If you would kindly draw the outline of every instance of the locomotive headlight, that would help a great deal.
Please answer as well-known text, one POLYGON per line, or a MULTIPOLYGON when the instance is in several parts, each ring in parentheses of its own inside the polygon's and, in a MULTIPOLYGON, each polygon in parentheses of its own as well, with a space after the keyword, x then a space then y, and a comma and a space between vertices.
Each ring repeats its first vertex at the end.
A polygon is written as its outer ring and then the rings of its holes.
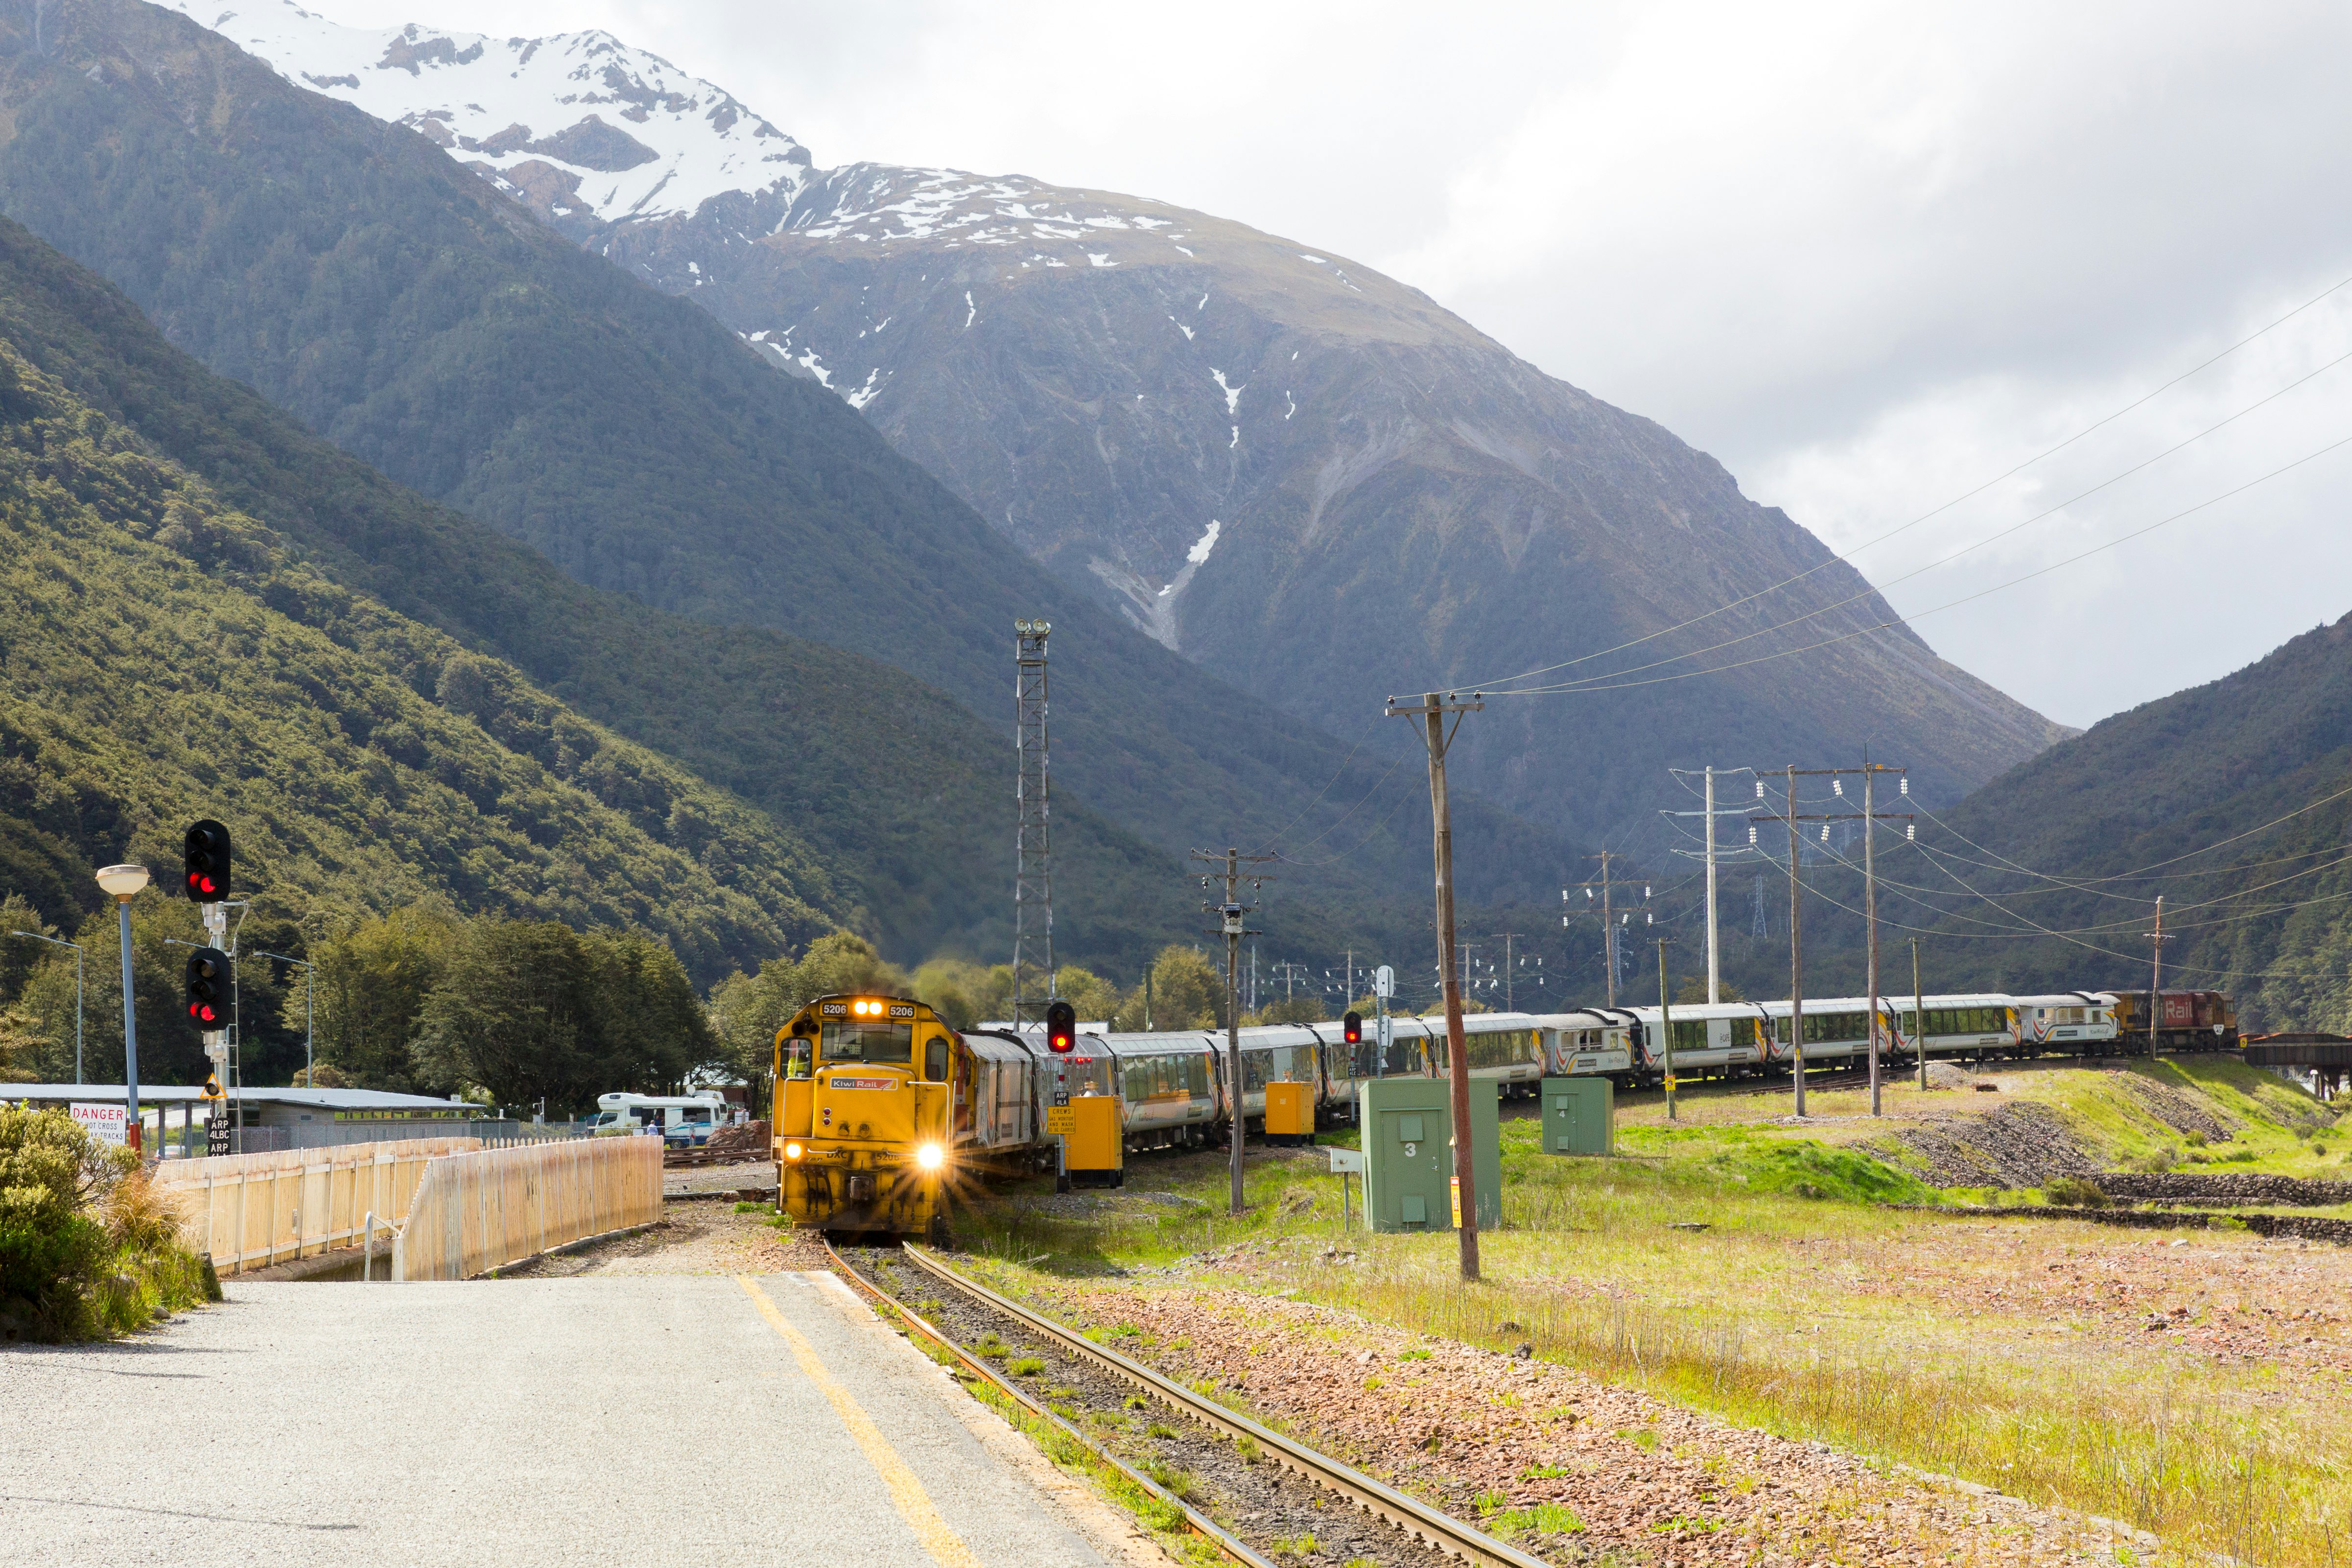
POLYGON ((787 1142, 784 1146, 784 1155, 787 1160, 797 1161, 803 1156, 803 1145, 797 1142, 787 1142))
POLYGON ((929 1171, 940 1170, 944 1162, 944 1149, 938 1144, 925 1144, 919 1147, 917 1153, 917 1162, 920 1168, 929 1171))

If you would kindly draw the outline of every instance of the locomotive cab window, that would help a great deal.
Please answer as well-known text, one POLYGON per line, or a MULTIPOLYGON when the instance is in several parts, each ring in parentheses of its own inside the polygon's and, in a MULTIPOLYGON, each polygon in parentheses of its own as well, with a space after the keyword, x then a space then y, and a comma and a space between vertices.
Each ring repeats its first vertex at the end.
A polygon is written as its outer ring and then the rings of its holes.
POLYGON ((806 1080, 812 1075, 812 1040, 804 1036, 792 1036, 783 1040, 782 1048, 782 1076, 789 1080, 806 1080))
POLYGON ((950 1052, 949 1042, 945 1037, 935 1036, 925 1044, 925 1079, 934 1082, 943 1082, 948 1079, 950 1052))
POLYGON ((872 1064, 910 1065, 913 1059, 913 1024, 908 1021, 867 1021, 828 1019, 823 1023, 822 1053, 825 1062, 858 1061, 872 1064))

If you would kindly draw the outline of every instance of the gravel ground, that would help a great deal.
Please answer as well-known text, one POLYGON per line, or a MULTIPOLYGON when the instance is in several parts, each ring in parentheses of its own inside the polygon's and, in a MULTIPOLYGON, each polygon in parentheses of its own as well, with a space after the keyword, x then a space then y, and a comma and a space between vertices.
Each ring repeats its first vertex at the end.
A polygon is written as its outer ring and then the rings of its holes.
POLYGON ((664 1175, 664 1193, 668 1197, 718 1193, 746 1188, 763 1195, 772 1202, 777 1188, 776 1166, 772 1162, 762 1161, 709 1166, 666 1169, 664 1175))
POLYGON ((1002 1372, 1024 1357, 1042 1362, 1042 1370, 1015 1378, 1079 1427, 1255 1548, 1305 1565, 1368 1563, 1385 1568, 1451 1568, 1452 1559, 1263 1457, 1248 1460, 1223 1436, 1155 1401, 1146 1410, 1130 1408, 1134 1385, 1030 1333, 1015 1320, 907 1265, 894 1251, 862 1249, 844 1254, 889 1292, 971 1350, 992 1332, 1007 1348, 994 1362, 1002 1372))
POLYGON ((2173 1349, 2230 1364, 2269 1364, 2305 1373, 2323 1369, 2352 1375, 2352 1251, 2321 1244, 2191 1231, 2171 1236, 2121 1231, 2095 1237, 2043 1231, 2010 1220, 1967 1230, 1924 1233, 1904 1246, 1902 1268, 1853 1279, 1848 1290, 1903 1301, 1934 1301, 1943 1313, 2040 1321, 2025 1332, 2100 1344, 2152 1347, 2159 1336, 2173 1349))
POLYGON ((1575 1529, 1517 1536, 1521 1547, 1563 1564, 1613 1559, 1674 1568, 1693 1564, 2117 1563, 2116 1547, 2146 1552, 2148 1537, 2040 1509, 1969 1486, 1878 1469, 1827 1447, 1740 1428, 1557 1366, 1395 1331, 1309 1304, 1217 1289, 1059 1286, 1039 1287, 1063 1316, 1139 1331, 1120 1348, 1187 1382, 1212 1378, 1237 1402, 1331 1452, 1469 1519, 1552 1505, 1572 1511, 1575 1529))
POLYGON ((538 1258, 499 1271, 501 1279, 569 1278, 583 1275, 765 1274, 830 1268, 821 1242, 812 1234, 775 1228, 763 1213, 736 1214, 723 1202, 669 1205, 666 1220, 647 1229, 573 1252, 538 1258))

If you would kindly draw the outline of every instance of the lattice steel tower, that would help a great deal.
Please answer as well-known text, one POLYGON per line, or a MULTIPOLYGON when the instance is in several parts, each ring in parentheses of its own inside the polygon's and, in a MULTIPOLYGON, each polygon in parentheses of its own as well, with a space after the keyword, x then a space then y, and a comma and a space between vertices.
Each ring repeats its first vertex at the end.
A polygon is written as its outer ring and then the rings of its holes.
POLYGON ((1016 1029, 1042 1019, 1046 1004, 1055 995, 1047 759, 1047 640, 1051 626, 1044 620, 1015 621, 1017 676, 1016 783, 1017 813, 1014 950, 1013 963, 1012 1013, 1016 1029))

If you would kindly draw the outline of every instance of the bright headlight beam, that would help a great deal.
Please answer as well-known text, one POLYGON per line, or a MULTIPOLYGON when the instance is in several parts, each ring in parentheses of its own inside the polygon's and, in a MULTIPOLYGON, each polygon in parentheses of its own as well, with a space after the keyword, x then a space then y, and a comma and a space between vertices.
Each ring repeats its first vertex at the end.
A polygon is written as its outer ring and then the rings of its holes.
POLYGON ((789 1160, 797 1160, 801 1158, 803 1152, 803 1145, 797 1142, 787 1142, 784 1147, 785 1157, 789 1160))
POLYGON ((918 1166, 926 1170, 937 1170, 944 1164, 944 1149, 937 1144, 926 1144, 918 1150, 917 1156, 918 1166))

